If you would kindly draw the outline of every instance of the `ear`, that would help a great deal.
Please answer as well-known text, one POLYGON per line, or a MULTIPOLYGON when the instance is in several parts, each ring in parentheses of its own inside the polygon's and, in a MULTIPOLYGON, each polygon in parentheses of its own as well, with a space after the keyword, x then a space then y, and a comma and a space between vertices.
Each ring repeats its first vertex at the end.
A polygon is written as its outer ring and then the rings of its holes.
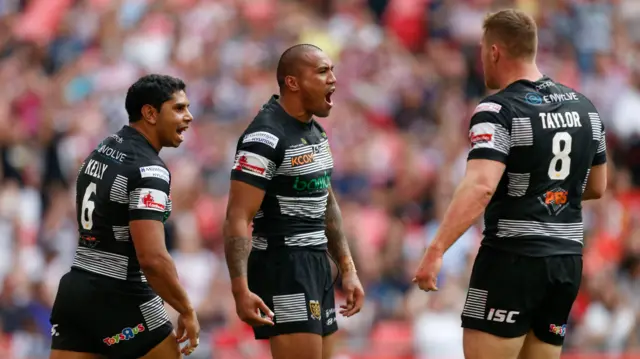
POLYGON ((491 46, 491 58, 493 63, 497 63, 500 58, 500 52, 498 47, 496 47, 498 46, 494 44, 492 45, 491 46))
POLYGON ((154 107, 148 104, 146 104, 142 107, 141 111, 143 119, 150 123, 150 124, 154 125, 156 124, 158 112, 157 111, 154 107))
POLYGON ((300 85, 299 87, 298 80, 293 76, 286 76, 285 79, 285 83, 289 90, 293 92, 296 92, 300 90, 300 85))

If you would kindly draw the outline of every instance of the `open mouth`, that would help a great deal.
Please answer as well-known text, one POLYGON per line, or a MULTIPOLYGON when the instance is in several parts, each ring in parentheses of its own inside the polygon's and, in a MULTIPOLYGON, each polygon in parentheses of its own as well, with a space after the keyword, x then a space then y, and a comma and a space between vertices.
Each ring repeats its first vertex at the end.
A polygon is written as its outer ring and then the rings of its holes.
POLYGON ((188 128, 188 126, 183 126, 185 127, 179 127, 176 131, 176 133, 180 136, 181 140, 184 140, 184 133, 188 128))
POLYGON ((325 95, 325 101, 328 105, 332 106, 333 104, 332 100, 332 96, 335 91, 335 88, 331 88, 325 95))

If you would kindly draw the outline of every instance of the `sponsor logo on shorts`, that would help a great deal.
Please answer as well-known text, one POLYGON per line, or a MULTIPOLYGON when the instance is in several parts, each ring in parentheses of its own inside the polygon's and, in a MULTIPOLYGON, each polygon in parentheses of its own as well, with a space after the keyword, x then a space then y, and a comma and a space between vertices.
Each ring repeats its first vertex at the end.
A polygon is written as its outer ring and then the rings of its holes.
POLYGON ((491 308, 487 316, 487 320, 497 322, 516 323, 515 317, 519 315, 519 311, 507 311, 507 310, 491 308))
POLYGON ((279 141, 278 137, 268 132, 262 131, 255 132, 245 135, 243 139, 243 143, 255 142, 264 144, 275 149, 279 141))
POLYGON ((309 303, 309 307, 311 315, 311 319, 321 320, 321 308, 319 302, 315 300, 310 300, 309 303))
POLYGON ((51 336, 54 337, 54 336, 57 337, 61 334, 57 331, 58 324, 53 324, 51 328, 51 336))
POLYGON ((561 325, 563 326, 558 326, 554 324, 550 324, 549 331, 550 332, 556 335, 558 335, 562 337, 564 337, 566 333, 566 324, 561 325))
POLYGON ((555 188, 548 191, 542 196, 538 198, 540 202, 547 210, 550 215, 557 215, 565 209, 567 205, 568 201, 568 192, 561 188, 555 188))
POLYGON ((143 324, 138 324, 137 326, 124 328, 121 332, 111 337, 104 338, 103 341, 106 345, 110 346, 119 343, 120 341, 133 339, 136 335, 146 330, 143 324))

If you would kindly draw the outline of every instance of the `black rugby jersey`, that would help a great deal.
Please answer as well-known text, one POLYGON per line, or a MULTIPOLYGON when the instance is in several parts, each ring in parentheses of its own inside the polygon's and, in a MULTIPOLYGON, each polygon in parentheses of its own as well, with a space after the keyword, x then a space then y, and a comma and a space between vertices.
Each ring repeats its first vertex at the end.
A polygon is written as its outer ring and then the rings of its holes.
POLYGON ((591 167, 606 163, 605 130, 595 106, 584 95, 545 76, 537 82, 524 80, 516 81, 501 91, 484 99, 475 109, 470 125, 469 135, 471 146, 468 159, 487 159, 499 161, 506 165, 506 170, 485 212, 485 230, 482 244, 528 256, 543 256, 569 254, 581 254, 583 245, 582 196, 591 167))
POLYGON ((171 211, 170 188, 171 175, 165 165, 149 142, 136 129, 125 125, 120 131, 104 139, 82 164, 78 174, 76 186, 76 208, 80 239, 72 267, 112 278, 135 282, 147 282, 141 271, 129 230, 129 221, 140 219, 166 221, 171 211))
POLYGON ((262 108, 255 118, 238 140, 235 160, 231 174, 231 179, 241 181, 264 190, 265 194, 262 204, 253 221, 253 248, 257 250, 287 246, 325 249, 327 240, 325 234, 325 215, 333 165, 333 161, 326 133, 320 125, 313 119, 307 124, 299 121, 287 114, 278 102, 278 96, 274 95, 262 108))

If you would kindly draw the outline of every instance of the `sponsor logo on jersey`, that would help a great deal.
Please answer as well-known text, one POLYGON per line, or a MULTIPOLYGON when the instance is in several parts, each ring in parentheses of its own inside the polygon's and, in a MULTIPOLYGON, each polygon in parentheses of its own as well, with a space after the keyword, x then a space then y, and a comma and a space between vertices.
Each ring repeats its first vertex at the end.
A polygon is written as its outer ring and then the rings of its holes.
POLYGON ((140 167, 139 170, 142 178, 157 178, 163 180, 168 183, 170 182, 170 175, 168 170, 161 166, 154 165, 150 166, 140 167))
POLYGON ((139 324, 134 327, 129 327, 122 329, 121 333, 119 333, 111 337, 104 338, 103 341, 107 346, 111 346, 117 344, 121 341, 124 341, 132 339, 137 335, 142 332, 146 330, 143 324, 139 324))
POLYGON ((556 325, 554 324, 550 324, 549 331, 550 332, 556 335, 558 335, 562 337, 564 337, 566 333, 566 324, 564 324, 561 326, 556 325))
POLYGON ((501 109, 501 105, 498 104, 493 102, 486 102, 484 103, 480 103, 475 109, 473 113, 474 114, 481 112, 492 112, 499 113, 501 109))
POLYGON ((495 130, 495 124, 491 123, 479 123, 471 127, 469 134, 469 139, 473 148, 482 147, 493 147, 494 138, 495 130))
POLYGON ((267 179, 271 179, 275 172, 275 165, 272 161, 265 157, 248 151, 238 151, 234 165, 233 170, 239 171, 267 179))
POLYGON ((275 149, 279 141, 278 137, 268 132, 262 131, 251 133, 244 136, 242 143, 247 143, 252 142, 261 143, 266 145, 275 149))
POLYGON ((565 102, 578 102, 579 100, 577 93, 573 92, 561 93, 556 93, 552 94, 544 95, 534 92, 530 92, 524 95, 524 101, 532 105, 537 105, 558 103, 565 102))
POLYGON ((538 198, 541 203, 545 206, 550 215, 558 215, 566 206, 568 202, 568 192, 561 188, 555 188, 548 191, 542 196, 538 198))
POLYGON ((311 191, 324 190, 330 187, 331 178, 329 174, 325 171, 322 175, 317 177, 306 180, 303 179, 299 176, 296 177, 294 181, 293 188, 297 191, 311 191))
POLYGON ((106 145, 100 145, 97 150, 98 152, 99 153, 105 157, 118 162, 123 162, 126 158, 126 154, 122 152, 116 150, 106 145))
POLYGON ((541 90, 549 87, 556 86, 556 84, 552 81, 548 80, 536 85, 536 89, 539 90, 541 90))
POLYGON ((112 134, 108 137, 114 139, 116 142, 121 143, 123 142, 122 136, 121 138, 120 136, 116 134, 112 134))
POLYGON ((296 167, 312 163, 314 162, 314 156, 316 151, 315 146, 314 147, 311 152, 307 153, 297 156, 291 157, 291 167, 296 167))
POLYGON ((309 306, 311 317, 311 319, 321 320, 321 308, 319 302, 316 300, 310 300, 309 302, 309 306))
POLYGON ((88 235, 81 235, 80 238, 80 245, 90 248, 95 248, 100 241, 96 239, 96 237, 88 235))
POLYGON ((168 197, 166 193, 160 190, 147 188, 141 188, 139 193, 140 193, 137 206, 138 209, 143 209, 159 211, 163 212, 167 209, 168 197))

